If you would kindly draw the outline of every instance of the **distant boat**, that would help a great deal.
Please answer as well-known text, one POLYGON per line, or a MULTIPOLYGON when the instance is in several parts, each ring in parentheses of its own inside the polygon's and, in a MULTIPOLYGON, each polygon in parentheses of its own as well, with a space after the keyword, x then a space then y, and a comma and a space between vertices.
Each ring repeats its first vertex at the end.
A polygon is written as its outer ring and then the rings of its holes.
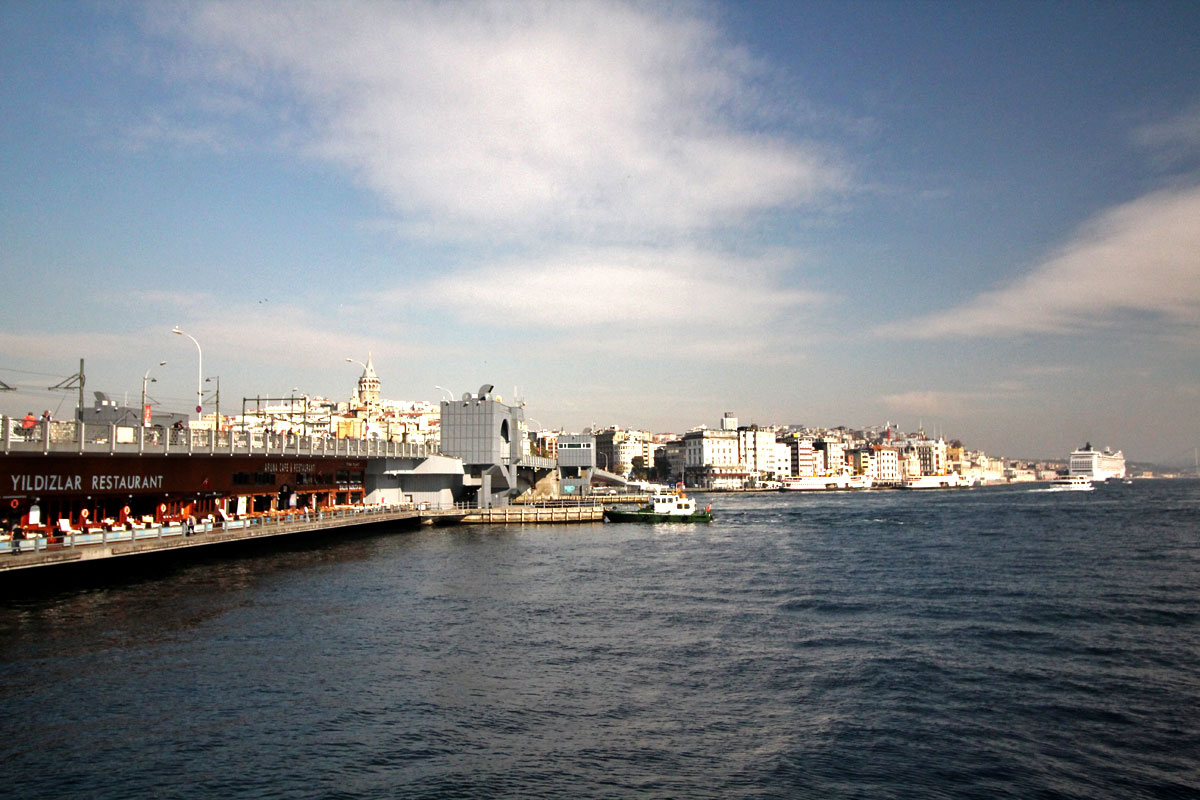
POLYGON ((703 510, 699 510, 694 499, 688 497, 682 491, 654 494, 647 505, 635 511, 628 511, 605 507, 604 517, 611 522, 710 522, 713 518, 710 505, 703 510))
POLYGON ((974 481, 958 473, 952 473, 940 475, 925 475, 905 477, 900 485, 900 488, 913 490, 932 489, 963 488, 974 486, 974 481))
POLYGON ((1126 478, 1126 464, 1122 451, 1113 452, 1107 448, 1103 451, 1094 450, 1089 441, 1083 447, 1071 453, 1069 463, 1069 472, 1070 476, 1081 475, 1094 482, 1126 478))
POLYGON ((1090 491, 1094 490, 1094 485, 1091 479, 1084 475, 1070 475, 1060 477, 1051 481, 1051 490, 1064 491, 1090 491))
POLYGON ((840 473, 826 476, 803 476, 784 478, 778 490, 786 492, 793 491, 828 491, 861 490, 870 489, 874 483, 871 477, 864 475, 850 475, 846 473, 840 473))

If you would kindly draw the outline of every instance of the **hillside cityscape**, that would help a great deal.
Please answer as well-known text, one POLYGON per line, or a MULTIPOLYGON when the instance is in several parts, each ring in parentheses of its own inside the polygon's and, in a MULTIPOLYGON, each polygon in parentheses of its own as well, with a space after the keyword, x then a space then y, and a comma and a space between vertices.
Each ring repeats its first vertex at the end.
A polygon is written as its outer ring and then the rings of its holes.
MULTIPOLYGON (((592 425, 580 431, 541 428, 536 419, 519 418, 523 454, 558 459, 561 441, 591 440, 597 466, 602 472, 631 481, 685 482, 688 487, 718 490, 772 488, 786 478, 843 474, 869 477, 877 487, 897 486, 909 476, 956 474, 975 485, 1050 480, 1067 471, 1067 457, 1034 460, 987 454, 952 436, 932 435, 921 426, 908 431, 891 421, 861 427, 745 422, 734 412, 726 410, 712 426, 700 424, 683 431, 656 432, 624 424, 592 425)), ((382 398, 381 384, 370 355, 348 401, 299 393, 284 397, 242 398, 239 408, 221 407, 218 391, 205 396, 206 409, 197 416, 167 412, 148 404, 141 410, 123 407, 99 394, 94 407, 83 411, 86 422, 126 422, 139 416, 152 425, 227 430, 240 429, 310 437, 359 438, 416 444, 436 451, 441 445, 442 403, 382 398)), ((1170 477, 1172 473, 1139 466, 1130 475, 1170 477)), ((512 407, 525 406, 524 401, 510 397, 512 407)))

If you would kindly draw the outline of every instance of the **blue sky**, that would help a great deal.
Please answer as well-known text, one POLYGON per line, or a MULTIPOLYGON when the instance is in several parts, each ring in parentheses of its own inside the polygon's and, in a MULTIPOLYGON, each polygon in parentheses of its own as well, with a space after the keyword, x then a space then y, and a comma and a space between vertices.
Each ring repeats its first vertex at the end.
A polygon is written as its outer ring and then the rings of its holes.
POLYGON ((0 333, 0 379, 19 390, 0 394, 3 411, 71 410, 74 396, 45 391, 86 359, 89 388, 137 401, 145 371, 154 366, 152 396, 173 410, 192 405, 197 374, 195 345, 169 332, 176 324, 202 343, 205 376, 221 376, 222 408, 238 408, 242 397, 302 392, 347 398, 369 351, 389 398, 433 400, 492 382, 507 400, 517 390, 540 425, 578 430, 593 424, 681 431, 732 411, 744 422, 823 425, 918 424, 997 455, 1061 457, 1086 440, 1122 448, 1133 460, 1190 461, 1200 431, 1200 17, 1193 3, 154 3, 44 4, 0 4, 0 259, 7 301, 0 333))

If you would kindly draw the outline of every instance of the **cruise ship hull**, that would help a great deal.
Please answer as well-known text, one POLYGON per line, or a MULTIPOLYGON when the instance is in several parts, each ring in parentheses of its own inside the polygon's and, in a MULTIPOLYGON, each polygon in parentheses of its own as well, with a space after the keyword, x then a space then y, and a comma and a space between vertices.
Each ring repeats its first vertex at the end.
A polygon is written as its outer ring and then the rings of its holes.
POLYGON ((959 488, 965 488, 974 485, 971 480, 957 473, 951 473, 943 475, 930 475, 914 476, 904 479, 899 488, 913 490, 959 488))

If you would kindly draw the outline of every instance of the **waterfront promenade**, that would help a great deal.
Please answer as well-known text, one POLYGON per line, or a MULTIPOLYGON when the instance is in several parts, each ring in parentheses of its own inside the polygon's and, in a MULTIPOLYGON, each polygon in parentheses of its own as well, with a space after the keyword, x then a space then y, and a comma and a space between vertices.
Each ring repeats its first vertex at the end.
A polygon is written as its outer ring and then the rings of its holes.
POLYGON ((406 506, 370 506, 303 513, 285 513, 218 522, 205 521, 196 523, 194 535, 188 535, 183 524, 172 524, 144 529, 74 533, 51 539, 41 536, 20 541, 20 552, 13 552, 11 541, 0 542, 0 574, 42 567, 111 559, 120 557, 186 550, 289 535, 392 523, 403 529, 429 524, 452 524, 462 520, 466 512, 461 509, 420 509, 406 506))

